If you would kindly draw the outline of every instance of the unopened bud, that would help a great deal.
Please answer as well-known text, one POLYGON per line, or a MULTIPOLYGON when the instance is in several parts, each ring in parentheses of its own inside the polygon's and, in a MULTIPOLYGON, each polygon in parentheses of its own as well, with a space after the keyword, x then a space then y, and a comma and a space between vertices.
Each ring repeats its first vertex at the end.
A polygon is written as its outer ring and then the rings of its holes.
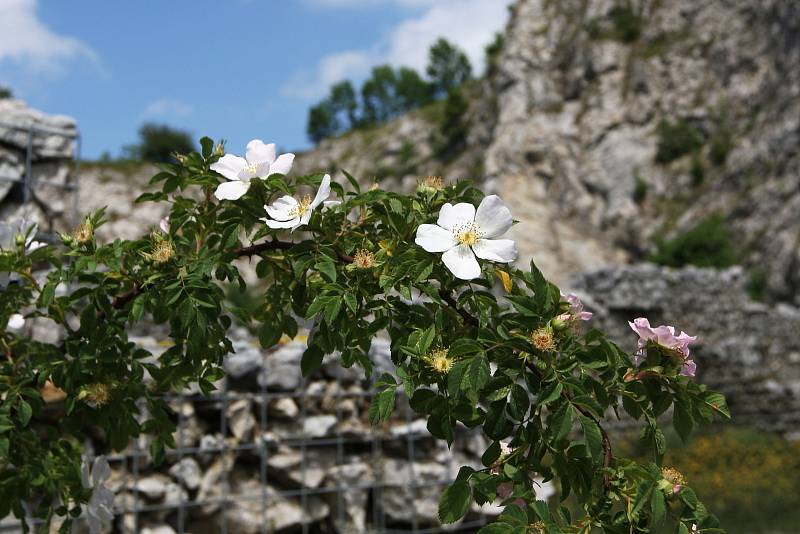
POLYGON ((224 141, 219 141, 215 146, 214 151, 214 155, 221 156, 223 156, 225 153, 224 141))
POLYGON ((172 155, 174 159, 176 159, 180 164, 185 165, 188 160, 188 159, 185 155, 175 152, 172 155))
POLYGON ((15 237, 15 242, 18 247, 24 247, 25 243, 25 236, 21 234, 17 234, 15 237))

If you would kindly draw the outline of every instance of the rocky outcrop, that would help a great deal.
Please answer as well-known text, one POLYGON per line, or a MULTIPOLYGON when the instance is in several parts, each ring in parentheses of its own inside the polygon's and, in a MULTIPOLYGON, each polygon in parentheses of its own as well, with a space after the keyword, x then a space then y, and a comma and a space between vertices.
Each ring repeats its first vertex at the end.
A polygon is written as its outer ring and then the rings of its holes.
POLYGON ((410 188, 418 178, 432 172, 448 179, 473 178, 508 201, 519 224, 510 234, 519 242, 523 266, 532 257, 549 277, 562 284, 577 272, 639 260, 653 249, 655 238, 677 235, 715 212, 735 234, 743 265, 765 276, 770 297, 788 302, 800 298, 800 146, 800 4, 781 0, 715 1, 520 0, 513 5, 502 52, 494 62, 489 78, 469 89, 473 102, 468 115, 468 145, 459 156, 444 158, 434 150, 437 107, 415 112, 381 128, 356 132, 324 143, 298 159, 300 169, 345 168, 366 182, 386 174, 381 187, 410 188), (674 128, 662 136, 663 124, 674 128), (674 146, 660 149, 665 140, 674 146))
POLYGON ((49 115, 28 107, 23 101, 12 99, 0 99, 0 220, 15 220, 24 217, 39 222, 40 228, 50 231, 65 224, 72 213, 74 197, 72 187, 75 183, 71 162, 75 155, 78 132, 74 119, 60 115, 49 115), (23 206, 25 195, 22 181, 25 177, 29 154, 31 170, 28 182, 36 185, 30 191, 30 204, 23 206))
POLYGON ((697 348, 692 348, 698 371, 697 380, 723 392, 727 397, 735 423, 783 434, 794 439, 800 439, 800 339, 800 308, 784 304, 773 307, 750 300, 745 289, 746 277, 741 267, 723 270, 688 268, 675 270, 649 265, 638 265, 629 267, 603 269, 577 276, 574 286, 594 314, 592 325, 604 330, 625 349, 635 351, 637 338, 626 323, 637 317, 648 317, 652 324, 669 324, 698 337, 697 348))
MULTIPOLYGON (((800 105, 800 5, 780 0, 696 2, 692 0, 615 2, 611 0, 573 1, 521 0, 515 4, 494 85, 499 112, 493 140, 486 153, 486 171, 493 188, 508 197, 525 226, 516 233, 526 257, 534 257, 557 281, 567 274, 638 256, 650 247, 654 236, 676 232, 715 212, 724 216, 738 237, 746 264, 766 267, 772 294, 786 300, 798 295, 800 179, 800 105), (686 125, 700 137, 701 148, 658 164, 660 121, 686 125), (692 166, 702 166, 702 176, 692 176, 692 166)), ((680 144, 686 134, 679 131, 671 137, 680 144)))

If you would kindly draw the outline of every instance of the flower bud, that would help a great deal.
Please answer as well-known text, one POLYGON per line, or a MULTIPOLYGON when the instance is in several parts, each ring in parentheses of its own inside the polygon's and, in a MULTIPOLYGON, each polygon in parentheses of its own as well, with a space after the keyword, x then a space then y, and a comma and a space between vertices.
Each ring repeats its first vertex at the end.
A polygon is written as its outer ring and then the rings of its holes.
POLYGON ((562 331, 566 330, 569 326, 568 322, 564 320, 562 316, 558 316, 551 320, 551 324, 552 328, 556 331, 562 331))
POLYGON ((219 141, 215 146, 214 151, 214 155, 222 157, 225 153, 224 141, 219 141))
POLYGON ((15 242, 18 247, 24 247, 25 245, 25 236, 21 234, 17 234, 15 237, 15 242))

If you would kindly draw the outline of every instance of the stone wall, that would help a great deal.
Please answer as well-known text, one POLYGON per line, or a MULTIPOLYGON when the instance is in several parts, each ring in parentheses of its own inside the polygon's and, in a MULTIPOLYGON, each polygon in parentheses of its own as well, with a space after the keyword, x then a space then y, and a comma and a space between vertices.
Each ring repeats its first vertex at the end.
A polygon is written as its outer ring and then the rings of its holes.
MULTIPOLYGON (((206 398, 192 388, 170 400, 179 429, 174 435, 177 447, 169 452, 163 466, 153 466, 147 452, 150 441, 144 436, 120 454, 109 456, 113 474, 108 485, 117 495, 118 516, 114 526, 121 532, 169 532, 216 533, 225 530, 232 533, 293 532, 305 525, 309 532, 358 533, 368 531, 431 529, 438 531, 438 499, 442 490, 455 476, 461 464, 480 465, 480 456, 488 444, 479 433, 460 429, 452 449, 428 434, 425 420, 415 416, 401 396, 392 419, 375 429, 369 423, 368 412, 372 391, 362 369, 342 369, 336 355, 327 356, 319 373, 305 380, 300 374, 300 359, 306 345, 306 335, 282 342, 271 350, 262 350, 254 336, 242 328, 232 331, 235 352, 224 361, 228 377, 217 383, 218 391, 206 398)), ((369 353, 378 374, 393 370, 388 340, 376 338, 369 353)), ((157 354, 166 349, 159 331, 151 329, 131 338, 135 343, 157 354)), ((459 527, 471 532, 500 510, 487 506, 473 509, 459 527)))
POLYGON ((626 267, 603 269, 579 275, 573 284, 595 316, 592 325, 604 330, 625 349, 632 351, 636 348, 636 336, 626 322, 641 316, 650 318, 651 324, 669 324, 698 337, 697 349, 692 349, 697 365, 697 380, 726 394, 735 424, 745 424, 800 440, 800 309, 786 304, 770 306, 751 300, 746 293, 746 275, 741 268, 722 270, 687 268, 676 270, 645 264, 626 267))

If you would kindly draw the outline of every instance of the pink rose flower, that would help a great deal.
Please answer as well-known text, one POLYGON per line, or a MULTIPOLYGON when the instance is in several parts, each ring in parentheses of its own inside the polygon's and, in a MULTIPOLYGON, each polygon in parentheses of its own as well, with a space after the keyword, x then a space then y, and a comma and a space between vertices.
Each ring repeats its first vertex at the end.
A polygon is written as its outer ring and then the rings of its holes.
POLYGON ((640 317, 629 323, 631 329, 639 335, 638 349, 634 357, 634 364, 639 365, 644 358, 647 344, 651 342, 679 354, 683 359, 681 374, 690 377, 695 376, 696 368, 695 362, 689 358, 690 354, 689 345, 696 341, 697 337, 688 335, 684 331, 676 336, 674 327, 665 325, 651 327, 648 319, 640 317))

